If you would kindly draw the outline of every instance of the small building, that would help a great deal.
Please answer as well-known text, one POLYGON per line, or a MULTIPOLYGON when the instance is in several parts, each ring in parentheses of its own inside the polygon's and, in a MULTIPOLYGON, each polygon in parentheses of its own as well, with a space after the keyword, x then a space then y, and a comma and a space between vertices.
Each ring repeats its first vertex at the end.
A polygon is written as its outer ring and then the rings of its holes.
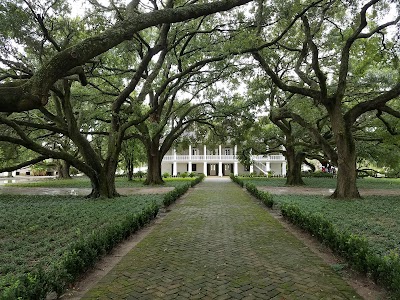
POLYGON ((287 163, 285 158, 282 154, 270 155, 253 155, 251 158, 252 163, 248 168, 240 163, 237 154, 237 146, 230 147, 230 146, 219 145, 216 149, 208 147, 205 145, 193 147, 189 144, 189 148, 177 153, 176 149, 171 149, 164 157, 162 161, 161 168, 162 174, 167 173, 176 176, 185 172, 192 173, 190 172, 202 173, 208 176, 228 176, 232 173, 238 175, 254 173, 263 174, 272 174, 278 176, 286 176, 286 169, 287 163))

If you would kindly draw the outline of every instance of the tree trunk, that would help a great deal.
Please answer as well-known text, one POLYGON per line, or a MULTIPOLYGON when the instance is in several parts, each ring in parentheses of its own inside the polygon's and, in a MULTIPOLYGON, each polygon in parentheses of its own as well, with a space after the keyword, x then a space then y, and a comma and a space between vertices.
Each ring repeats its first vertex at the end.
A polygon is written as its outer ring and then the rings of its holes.
POLYGON ((147 153, 148 159, 148 166, 147 175, 146 179, 144 183, 146 185, 157 185, 164 184, 164 182, 161 175, 161 163, 162 159, 161 154, 158 148, 159 144, 159 141, 151 141, 150 145, 149 145, 147 153))
POLYGON ((58 174, 58 178, 61 179, 71 179, 70 172, 70 163, 67 162, 63 160, 62 159, 58 165, 57 163, 58 174))
POLYGON ((115 181, 115 175, 117 167, 117 160, 111 157, 108 157, 103 165, 102 169, 90 176, 89 177, 91 181, 92 188, 92 192, 86 197, 89 198, 97 198, 101 197, 106 198, 112 198, 120 196, 116 190, 115 181))
POLYGON ((305 184, 303 180, 302 181, 301 171, 301 167, 303 162, 305 158, 305 153, 303 152, 296 153, 295 148, 290 146, 286 146, 286 155, 288 166, 286 185, 295 186, 303 185, 305 184))
POLYGON ((331 196, 331 198, 342 199, 361 198, 357 187, 356 152, 355 145, 351 129, 351 124, 347 124, 342 114, 340 105, 336 105, 331 111, 329 111, 331 120, 332 128, 335 138, 338 156, 338 164, 337 183, 335 192, 331 196))
POLYGON ((134 169, 133 160, 129 159, 126 160, 126 165, 127 171, 128 181, 132 181, 133 177, 133 171, 134 169))

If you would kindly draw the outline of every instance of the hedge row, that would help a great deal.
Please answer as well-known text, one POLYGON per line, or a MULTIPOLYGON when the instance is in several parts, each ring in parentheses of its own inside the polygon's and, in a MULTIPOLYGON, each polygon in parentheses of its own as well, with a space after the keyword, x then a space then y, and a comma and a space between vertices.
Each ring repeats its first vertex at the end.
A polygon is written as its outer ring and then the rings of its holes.
POLYGON ((335 252, 343 257, 356 269, 370 276, 377 283, 387 287, 390 290, 400 298, 400 258, 398 253, 393 252, 388 255, 382 256, 377 254, 372 251, 366 239, 356 235, 338 230, 332 223, 327 220, 320 214, 311 213, 302 211, 296 204, 288 203, 281 206, 282 215, 295 224, 306 230, 330 247, 335 252))
POLYGON ((245 188, 246 186, 247 191, 248 191, 255 197, 267 206, 267 207, 272 208, 274 204, 274 201, 272 196, 270 193, 261 191, 257 189, 257 188, 254 184, 250 183, 246 183, 245 188))
POLYGON ((182 186, 177 187, 173 190, 165 194, 164 198, 163 199, 163 205, 166 207, 172 204, 173 203, 180 197, 191 187, 193 187, 204 179, 204 174, 201 174, 189 183, 182 186))
POLYGON ((257 188, 254 184, 250 183, 248 183, 244 184, 244 181, 237 177, 232 174, 230 176, 231 180, 238 184, 242 187, 245 187, 250 193, 251 194, 267 206, 267 207, 272 208, 274 204, 274 201, 272 196, 270 193, 261 191, 257 189, 257 188))
POLYGON ((113 247, 143 226, 157 215, 159 207, 154 201, 150 206, 137 213, 126 218, 122 223, 110 225, 107 229, 93 233, 90 237, 84 239, 80 239, 71 245, 69 249, 65 251, 61 259, 51 266, 45 271, 40 267, 34 271, 21 276, 10 286, 5 289, 0 296, 1 299, 45 299, 47 294, 54 291, 58 296, 83 273, 89 269, 95 264, 99 257, 110 251, 113 247))
MULTIPOLYGON (((126 218, 122 223, 110 225, 108 228, 100 232, 95 232, 88 238, 78 240, 65 252, 60 260, 45 271, 40 266, 34 271, 19 277, 12 285, 7 287, 0 295, 0 299, 8 300, 15 299, 45 299, 49 293, 54 292, 59 296, 64 292, 67 287, 78 279, 84 272, 93 267, 100 257, 109 252, 116 245, 146 224, 156 216, 159 210, 159 205, 154 202, 149 206, 138 213, 126 218)), ((190 186, 192 187, 203 180, 204 174, 187 184, 176 188, 172 191, 166 194, 163 199, 163 205, 168 206, 187 191, 190 186)))
MULTIPOLYGON (((304 212, 298 205, 291 203, 285 203, 280 208, 283 216, 296 225, 306 230, 328 246, 334 251, 346 259, 352 267, 370 276, 377 283, 386 287, 394 293, 395 297, 400 298, 400 258, 398 253, 394 252, 384 256, 379 255, 373 252, 365 238, 347 232, 341 231, 332 223, 325 219, 323 215, 316 213, 304 212)), ((246 188, 249 192, 264 203, 269 207, 273 207, 274 201, 270 194, 258 190, 254 184, 246 183, 246 188)), ((245 183, 237 177, 231 175, 231 179, 243 187, 245 183)))
POLYGON ((240 178, 236 176, 231 173, 230 176, 231 180, 238 184, 239 185, 243 188, 244 186, 244 181, 240 179, 240 178))

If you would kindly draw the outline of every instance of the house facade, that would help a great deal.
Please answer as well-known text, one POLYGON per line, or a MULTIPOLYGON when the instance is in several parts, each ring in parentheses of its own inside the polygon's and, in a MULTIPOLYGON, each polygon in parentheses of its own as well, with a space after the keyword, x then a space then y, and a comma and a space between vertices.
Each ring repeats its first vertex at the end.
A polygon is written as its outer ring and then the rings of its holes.
POLYGON ((237 154, 237 146, 228 146, 220 145, 216 148, 207 147, 206 145, 198 146, 189 145, 188 149, 183 150, 178 153, 175 149, 171 149, 164 157, 162 161, 161 168, 162 174, 167 173, 173 176, 177 176, 185 172, 192 173, 190 172, 202 173, 207 176, 228 176, 232 173, 235 175, 247 174, 251 173, 266 174, 270 172, 275 175, 282 176, 286 176, 286 160, 284 156, 280 154, 274 155, 253 155, 251 159, 253 163, 247 168, 239 162, 237 154))

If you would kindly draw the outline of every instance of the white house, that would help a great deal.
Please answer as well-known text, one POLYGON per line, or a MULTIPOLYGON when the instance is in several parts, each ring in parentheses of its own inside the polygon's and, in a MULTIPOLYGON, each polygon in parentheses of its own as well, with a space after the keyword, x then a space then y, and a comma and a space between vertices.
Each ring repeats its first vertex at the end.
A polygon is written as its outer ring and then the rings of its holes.
POLYGON ((275 175, 285 176, 287 163, 283 155, 255 155, 251 156, 252 164, 249 169, 240 163, 237 157, 237 146, 232 147, 220 145, 216 149, 209 148, 205 145, 193 147, 190 144, 188 148, 178 154, 176 149, 171 149, 164 157, 162 161, 161 168, 162 173, 168 173, 175 176, 185 172, 192 173, 190 172, 202 173, 208 176, 228 176, 231 172, 235 175, 244 174, 253 172, 267 174, 271 172, 275 175))

